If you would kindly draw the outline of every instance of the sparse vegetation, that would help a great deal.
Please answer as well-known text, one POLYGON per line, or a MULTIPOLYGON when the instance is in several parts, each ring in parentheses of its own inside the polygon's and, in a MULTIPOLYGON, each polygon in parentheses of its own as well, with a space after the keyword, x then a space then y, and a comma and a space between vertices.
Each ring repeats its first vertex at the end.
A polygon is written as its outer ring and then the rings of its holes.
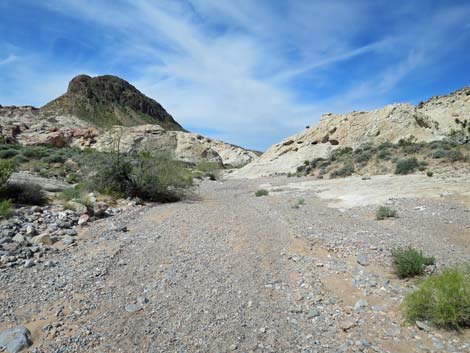
POLYGON ((425 174, 429 177, 433 177, 434 173, 431 171, 429 171, 425 174))
POLYGON ((382 206, 378 208, 376 212, 376 219, 379 220, 383 220, 387 218, 394 218, 398 217, 398 215, 397 211, 389 207, 385 206, 382 206))
POLYGON ((102 193, 116 196, 133 197, 138 197, 144 200, 160 202, 171 202, 179 200, 186 194, 193 184, 191 173, 182 162, 176 160, 167 154, 160 154, 147 151, 143 151, 133 155, 125 155, 118 152, 100 155, 100 158, 93 163, 92 168, 96 171, 91 176, 88 186, 92 190, 96 190, 102 193))
POLYGON ((418 160, 415 158, 409 158, 407 159, 401 159, 396 162, 395 174, 397 174, 404 175, 413 173, 418 167, 419 165, 418 160))
POLYGON ((305 199, 303 198, 298 198, 294 204, 293 203, 292 208, 297 209, 298 209, 305 204, 305 199))
POLYGON ((9 218, 11 214, 11 209, 12 205, 10 200, 3 200, 1 201, 0 202, 0 216, 5 219, 9 218))
POLYGON ((13 165, 10 161, 0 160, 0 190, 4 188, 6 184, 14 170, 13 165))
POLYGON ((395 144, 387 142, 376 145, 366 143, 355 149, 348 147, 340 147, 330 150, 326 158, 314 158, 308 164, 306 160, 294 173, 290 172, 287 176, 301 176, 312 175, 321 176, 329 173, 331 178, 344 177, 356 172, 363 172, 368 174, 379 173, 379 174, 393 172, 397 174, 410 174, 419 171, 425 172, 429 168, 444 163, 467 162, 470 158, 470 141, 464 143, 456 141, 450 137, 444 140, 427 143, 423 142, 416 142, 414 135, 402 140, 395 144))
POLYGON ((470 326, 470 263, 459 267, 451 268, 444 270, 442 274, 429 277, 419 284, 417 289, 413 292, 407 295, 403 304, 407 319, 411 322, 418 320, 426 320, 439 327, 460 330, 470 326))
POLYGON ((8 183, 3 189, 1 193, 1 199, 6 199, 10 200, 15 203, 23 205, 45 205, 48 201, 46 195, 39 185, 26 183, 8 183))
POLYGON ((433 265, 435 261, 434 257, 427 257, 423 255, 422 251, 419 251, 410 247, 411 248, 400 248, 392 250, 392 254, 393 262, 394 269, 399 278, 405 278, 417 276, 423 274, 426 266, 433 265))
POLYGON ((338 177, 342 177, 351 176, 354 172, 354 167, 352 163, 348 163, 344 165, 344 166, 337 170, 332 173, 331 173, 330 177, 334 178, 338 177))
POLYGON ((269 191, 265 189, 260 189, 256 191, 255 194, 256 197, 268 196, 269 195, 269 191))

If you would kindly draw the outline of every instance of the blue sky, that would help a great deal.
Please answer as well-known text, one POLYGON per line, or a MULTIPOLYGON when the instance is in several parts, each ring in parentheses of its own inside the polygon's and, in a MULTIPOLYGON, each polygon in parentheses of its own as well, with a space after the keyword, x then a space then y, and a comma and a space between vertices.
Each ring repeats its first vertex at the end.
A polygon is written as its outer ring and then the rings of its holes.
POLYGON ((1 0, 0 5, 0 105, 42 105, 65 92, 69 80, 80 72, 92 75, 113 74, 126 79, 147 95, 157 100, 187 129, 247 147, 261 150, 317 121, 323 113, 371 109, 395 102, 418 102, 434 95, 444 94, 468 85, 470 80, 470 1, 420 0, 391 1, 378 0, 93 0, 1 0))

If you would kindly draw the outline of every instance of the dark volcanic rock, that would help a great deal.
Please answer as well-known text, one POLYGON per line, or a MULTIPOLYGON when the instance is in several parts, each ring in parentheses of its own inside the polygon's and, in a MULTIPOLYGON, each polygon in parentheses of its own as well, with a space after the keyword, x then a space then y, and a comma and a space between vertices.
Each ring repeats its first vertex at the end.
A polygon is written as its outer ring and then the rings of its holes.
POLYGON ((159 103, 143 94, 128 82, 118 77, 110 75, 92 77, 85 75, 79 75, 70 81, 67 92, 63 95, 44 106, 41 110, 47 115, 73 115, 83 120, 90 122, 98 127, 108 127, 116 125, 134 126, 144 124, 157 124, 168 130, 185 131, 159 103))

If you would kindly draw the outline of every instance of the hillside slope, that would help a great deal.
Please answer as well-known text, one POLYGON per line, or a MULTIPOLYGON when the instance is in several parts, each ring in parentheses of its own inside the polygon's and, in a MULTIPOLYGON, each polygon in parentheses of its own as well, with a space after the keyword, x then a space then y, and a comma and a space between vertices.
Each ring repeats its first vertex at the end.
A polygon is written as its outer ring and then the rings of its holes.
POLYGON ((357 148, 366 143, 379 144, 385 142, 397 143, 401 139, 405 139, 414 136, 417 142, 428 142, 442 139, 454 131, 462 130, 462 125, 457 123, 470 119, 470 86, 447 95, 435 97, 416 106, 408 104, 394 104, 368 112, 352 112, 345 114, 334 114, 328 113, 322 116, 318 124, 284 140, 268 149, 260 158, 231 175, 235 178, 247 178, 293 172, 307 160, 326 157, 334 150, 341 147, 357 148))
POLYGON ((46 117, 65 115, 73 116, 92 124, 97 127, 107 128, 116 125, 133 126, 145 124, 158 124, 168 130, 185 131, 159 103, 143 94, 128 82, 118 77, 109 75, 93 77, 85 75, 79 75, 70 81, 67 92, 63 95, 45 105, 41 110, 46 117))
POLYGON ((40 109, 29 106, 21 107, 0 107, 0 138, 5 143, 27 145, 45 145, 59 147, 93 148, 104 151, 109 150, 113 144, 112 140, 119 134, 122 142, 121 150, 129 152, 148 147, 173 153, 176 158, 191 163, 207 160, 226 166, 241 167, 258 157, 257 153, 225 142, 185 131, 160 104, 144 95, 126 81, 114 76, 101 76, 93 78, 85 75, 81 75, 72 79, 65 94, 47 104, 40 109))

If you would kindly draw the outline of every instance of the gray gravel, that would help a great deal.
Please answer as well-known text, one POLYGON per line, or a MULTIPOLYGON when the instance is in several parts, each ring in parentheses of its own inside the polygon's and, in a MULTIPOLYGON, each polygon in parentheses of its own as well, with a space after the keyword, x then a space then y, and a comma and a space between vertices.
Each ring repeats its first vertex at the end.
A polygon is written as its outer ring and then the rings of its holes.
POLYGON ((390 269, 390 248, 412 244, 437 257, 438 268, 470 259, 468 238, 469 214, 465 206, 445 198, 438 200, 391 200, 400 218, 377 222, 373 216, 375 208, 365 207, 341 210, 329 208, 311 192, 274 194, 257 199, 253 194, 266 181, 283 186, 285 178, 265 180, 202 182, 198 198, 174 204, 135 207, 114 217, 93 222, 84 235, 74 236, 75 244, 60 251, 44 253, 44 260, 31 267, 19 266, 0 269, 0 297, 5 304, 0 307, 0 331, 21 325, 31 329, 33 344, 31 352, 396 352, 470 352, 468 333, 461 335, 431 328, 427 332, 414 325, 406 325, 398 307, 405 293, 413 288, 415 281, 399 281, 390 269), (299 196, 305 198, 305 204, 296 209, 291 206, 299 196))

